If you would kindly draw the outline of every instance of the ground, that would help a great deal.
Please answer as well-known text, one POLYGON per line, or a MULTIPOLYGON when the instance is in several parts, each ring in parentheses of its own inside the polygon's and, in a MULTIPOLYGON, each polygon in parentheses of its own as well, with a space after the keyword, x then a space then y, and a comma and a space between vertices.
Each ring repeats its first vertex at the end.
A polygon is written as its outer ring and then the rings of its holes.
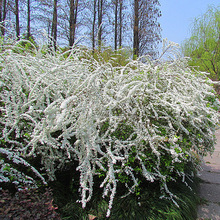
POLYGON ((217 144, 216 142, 214 153, 210 156, 209 154, 208 156, 204 158, 204 162, 202 165, 203 170, 200 173, 200 177, 202 181, 200 185, 200 196, 202 200, 203 203, 198 207, 198 220, 220 220, 220 129, 216 131, 217 144))

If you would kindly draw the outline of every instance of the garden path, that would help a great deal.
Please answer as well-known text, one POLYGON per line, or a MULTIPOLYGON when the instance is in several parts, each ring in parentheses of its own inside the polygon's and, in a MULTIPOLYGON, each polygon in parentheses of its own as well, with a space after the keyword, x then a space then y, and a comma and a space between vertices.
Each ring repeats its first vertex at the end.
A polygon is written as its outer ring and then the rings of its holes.
POLYGON ((220 129, 215 132, 217 133, 216 134, 217 142, 215 146, 215 150, 212 156, 208 156, 204 158, 204 162, 202 165, 203 169, 200 173, 199 177, 203 180, 200 184, 200 198, 203 199, 204 203, 205 204, 201 204, 198 208, 198 220, 220 220, 220 129))

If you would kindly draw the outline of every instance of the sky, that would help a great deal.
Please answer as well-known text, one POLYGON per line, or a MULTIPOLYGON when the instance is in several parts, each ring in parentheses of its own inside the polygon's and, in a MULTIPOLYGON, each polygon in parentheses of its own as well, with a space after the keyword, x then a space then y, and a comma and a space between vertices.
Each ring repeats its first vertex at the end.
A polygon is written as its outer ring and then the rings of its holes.
POLYGON ((160 4, 161 4, 160 8, 162 13, 162 17, 158 20, 162 28, 162 39, 167 38, 169 42, 170 41, 181 44, 185 39, 190 37, 190 29, 195 18, 199 17, 207 11, 209 5, 212 6, 220 6, 220 0, 159 0, 160 4))

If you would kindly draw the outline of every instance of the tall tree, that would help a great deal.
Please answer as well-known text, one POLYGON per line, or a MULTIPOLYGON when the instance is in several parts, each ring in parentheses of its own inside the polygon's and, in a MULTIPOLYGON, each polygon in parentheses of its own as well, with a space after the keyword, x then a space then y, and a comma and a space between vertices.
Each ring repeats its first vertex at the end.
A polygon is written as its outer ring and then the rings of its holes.
POLYGON ((97 0, 93 0, 93 14, 92 29, 92 46, 93 52, 94 54, 95 46, 95 31, 96 17, 96 10, 97 0))
POLYGON ((3 6, 2 19, 3 24, 2 27, 2 34, 4 37, 5 30, 4 26, 6 25, 4 23, 6 19, 6 11, 7 13, 6 8, 7 0, 4 0, 3 2, 3 6))
POLYGON ((134 18, 133 35, 134 37, 133 42, 133 46, 134 56, 138 56, 146 54, 150 55, 152 58, 156 58, 157 54, 157 46, 158 44, 161 40, 161 30, 160 25, 158 21, 158 19, 161 15, 161 13, 159 9, 160 4, 158 0, 134 0, 134 18))
POLYGON ((57 38, 57 0, 54 0, 53 5, 53 15, 52 26, 51 35, 55 50, 56 50, 57 38))
MULTIPOLYGON (((211 6, 203 15, 199 17, 194 20, 190 39, 185 40, 182 46, 183 54, 186 56, 191 58, 189 61, 189 65, 196 67, 201 71, 209 72, 210 79, 220 81, 220 7, 215 8, 211 6)), ((220 94, 220 87, 219 85, 217 92, 220 94)))
POLYGON ((16 36, 18 40, 20 37, 20 31, 19 16, 19 0, 15 0, 15 9, 16 23, 16 36))
POLYGON ((122 14, 123 8, 123 0, 112 0, 112 4, 114 9, 113 8, 114 14, 114 45, 114 49, 116 50, 120 47, 122 46, 122 31, 124 27, 123 24, 123 18, 124 18, 122 14))
POLYGON ((103 0, 98 0, 98 46, 99 50, 101 50, 102 36, 102 31, 103 27, 102 29, 103 12, 103 0))
POLYGON ((39 29, 43 29, 47 31, 47 35, 50 36, 52 36, 52 29, 54 6, 54 0, 35 0, 35 4, 33 5, 32 6, 32 18, 34 22, 33 23, 32 31, 32 35, 34 34, 38 35, 39 31, 39 29))
POLYGON ((139 12, 140 14, 139 9, 139 4, 140 0, 134 0, 134 18, 133 35, 133 52, 134 56, 139 56, 139 12))
POLYGON ((0 0, 0 22, 2 22, 2 10, 3 0, 0 0))
POLYGON ((70 0, 70 10, 69 27, 69 46, 72 47, 74 43, 75 39, 76 25, 77 20, 78 6, 78 0, 70 0))
POLYGON ((27 39, 29 40, 31 36, 30 29, 30 11, 31 13, 30 8, 30 0, 27 0, 27 39))
POLYGON ((115 8, 115 25, 114 36, 115 34, 114 39, 114 45, 115 43, 114 47, 116 51, 117 49, 118 35, 118 0, 114 0, 115 8))
POLYGON ((119 0, 119 47, 122 47, 122 24, 123 26, 122 17, 122 12, 123 4, 123 0, 119 0))

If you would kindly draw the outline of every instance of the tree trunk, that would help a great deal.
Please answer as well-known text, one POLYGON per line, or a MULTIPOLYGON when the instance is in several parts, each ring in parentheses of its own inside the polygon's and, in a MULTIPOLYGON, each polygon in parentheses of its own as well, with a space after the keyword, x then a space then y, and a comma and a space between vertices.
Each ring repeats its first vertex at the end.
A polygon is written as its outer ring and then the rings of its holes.
POLYGON ((118 30, 117 32, 118 24, 118 0, 115 0, 115 33, 114 40, 115 44, 114 47, 115 45, 115 50, 117 50, 117 42, 118 38, 117 40, 118 34, 118 30))
POLYGON ((69 25, 70 23, 69 30, 69 46, 72 47, 74 43, 75 39, 76 23, 77 19, 78 5, 78 0, 74 1, 76 0, 71 0, 70 3, 70 16, 69 25))
POLYGON ((133 36, 134 34, 133 41, 133 52, 134 58, 139 56, 139 0, 134 0, 134 23, 133 36))
POLYGON ((122 8, 123 4, 122 6, 122 0, 119 0, 119 46, 121 49, 122 45, 122 8))
POLYGON ((99 51, 101 51, 102 35, 102 26, 103 10, 103 0, 98 0, 98 47, 99 51))
MULTIPOLYGON (((6 4, 7 4, 6 0, 4 0, 3 3, 3 9, 1 21, 2 23, 1 32, 3 37, 5 34, 5 30, 4 26, 5 26, 4 22, 6 18, 6 4)), ((1 9, 2 11, 2 8, 1 9)))
POLYGON ((51 35, 53 44, 54 45, 54 49, 56 50, 57 34, 57 0, 54 0, 53 16, 52 27, 51 35))
POLYGON ((16 36, 18 40, 20 37, 20 33, 19 18, 19 0, 15 0, 15 9, 16 23, 16 36))
POLYGON ((93 7, 93 16, 92 31, 92 44, 93 54, 95 50, 95 30, 96 16, 96 8, 97 0, 94 0, 93 3, 94 4, 93 7))
POLYGON ((135 9, 134 34, 134 57, 139 56, 145 55, 147 54, 153 58, 151 59, 156 59, 158 54, 157 49, 156 51, 157 45, 160 41, 160 25, 157 20, 161 15, 161 13, 158 7, 160 4, 159 5, 159 0, 135 0, 135 5, 136 5, 135 9))
POLYGON ((30 32, 30 0, 27 0, 27 15, 28 13, 27 22, 27 40, 30 40, 31 35, 30 32))
POLYGON ((2 7, 3 3, 2 0, 0 0, 0 22, 2 22, 2 7))

